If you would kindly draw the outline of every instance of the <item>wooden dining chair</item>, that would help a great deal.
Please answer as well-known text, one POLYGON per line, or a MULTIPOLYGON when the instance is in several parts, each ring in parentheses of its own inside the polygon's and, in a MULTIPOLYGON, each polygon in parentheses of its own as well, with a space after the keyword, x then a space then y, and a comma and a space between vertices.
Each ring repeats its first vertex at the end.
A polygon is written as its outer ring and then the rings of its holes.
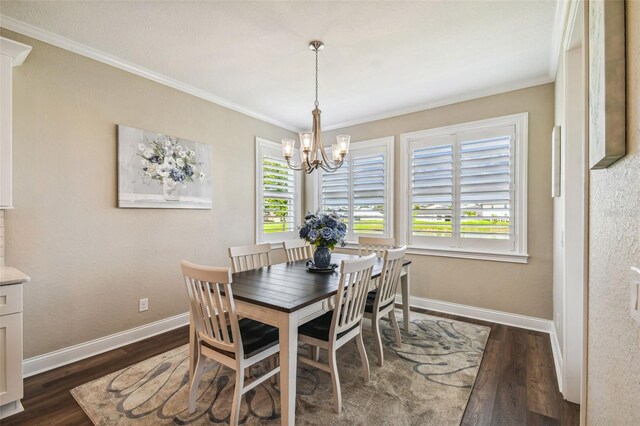
POLYGON ((378 360, 377 362, 379 366, 383 366, 383 348, 379 326, 379 321, 387 314, 395 331, 396 343, 398 347, 401 345, 401 335, 398 323, 395 314, 395 298, 403 267, 404 259, 406 252, 406 246, 396 249, 389 249, 384 252, 384 262, 382 271, 378 281, 377 288, 369 292, 366 300, 364 316, 372 320, 372 328, 377 350, 378 360))
POLYGON ((299 357, 299 361, 327 372, 331 375, 334 401, 334 410, 339 414, 342 409, 342 401, 340 384, 336 360, 336 350, 355 337, 362 365, 364 381, 368 381, 370 376, 368 361, 362 337, 362 320, 373 267, 377 260, 375 254, 359 259, 342 261, 340 268, 340 279, 335 300, 335 309, 300 326, 298 330, 298 340, 312 348, 322 348, 327 351, 328 365, 320 362, 316 359, 313 349, 309 358, 299 357))
POLYGON ((293 262, 295 261, 313 259, 313 247, 303 240, 288 240, 284 242, 284 247, 286 254, 288 262, 293 262))
POLYGON ((270 258, 271 247, 270 243, 246 246, 229 247, 229 256, 231 260, 233 273, 254 269, 271 265, 271 256, 270 258))
POLYGON ((365 256, 375 252, 378 257, 382 257, 386 249, 390 249, 395 248, 395 238, 387 238, 369 237, 360 236, 358 239, 358 252, 359 256, 365 256))
POLYGON ((279 355, 279 332, 277 328, 260 322, 245 318, 238 320, 236 313, 231 282, 231 273, 229 267, 206 267, 183 261, 181 267, 185 282, 190 305, 190 311, 196 335, 195 355, 196 365, 189 387, 189 413, 194 413, 199 384, 207 357, 235 370, 235 386, 230 418, 230 425, 238 425, 242 395, 278 373, 281 369, 273 361, 269 371, 245 385, 244 369, 269 357, 279 355))

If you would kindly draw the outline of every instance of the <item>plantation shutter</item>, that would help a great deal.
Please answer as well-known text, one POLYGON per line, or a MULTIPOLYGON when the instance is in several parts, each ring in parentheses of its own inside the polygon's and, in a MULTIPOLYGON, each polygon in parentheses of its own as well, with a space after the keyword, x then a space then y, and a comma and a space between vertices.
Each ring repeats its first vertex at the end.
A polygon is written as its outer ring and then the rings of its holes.
POLYGON ((350 209, 350 188, 349 159, 346 157, 340 169, 332 173, 322 173, 321 184, 321 209, 323 212, 336 211, 342 219, 349 223, 350 209))
POLYGON ((493 138, 465 141, 460 143, 460 237, 465 238, 476 238, 509 239, 511 218, 510 208, 513 203, 512 192, 511 136, 507 135, 493 138))
POLYGON ((454 181, 454 146, 449 137, 437 139, 433 145, 422 146, 412 150, 411 167, 411 231, 414 236, 437 237, 452 237, 454 231, 453 227, 454 181))
POLYGON ((294 171, 288 168, 286 161, 268 156, 265 156, 263 160, 263 229, 265 233, 272 232, 292 232, 295 228, 295 212, 294 197, 295 193, 294 182, 294 171))
POLYGON ((392 148, 393 138, 383 138, 378 140, 352 143, 350 151, 341 168, 332 173, 322 172, 319 178, 319 207, 323 212, 336 211, 347 224, 347 240, 353 242, 361 235, 392 237, 392 191, 391 178, 389 165, 392 161, 392 148))
POLYGON ((256 154, 257 178, 256 183, 257 223, 256 227, 257 237, 257 242, 280 242, 286 239, 296 238, 300 215, 300 188, 299 177, 296 172, 289 168, 286 162, 282 157, 279 144, 258 138, 256 154))
POLYGON ((410 191, 409 236, 412 244, 443 248, 458 248, 498 250, 514 250, 513 206, 515 201, 514 168, 514 150, 515 126, 497 126, 492 128, 454 134, 429 136, 411 141, 409 153, 411 187, 410 191))
POLYGON ((353 160, 353 228, 354 234, 362 234, 385 235, 385 177, 386 173, 385 168, 385 156, 381 153, 371 155, 355 156, 353 160))

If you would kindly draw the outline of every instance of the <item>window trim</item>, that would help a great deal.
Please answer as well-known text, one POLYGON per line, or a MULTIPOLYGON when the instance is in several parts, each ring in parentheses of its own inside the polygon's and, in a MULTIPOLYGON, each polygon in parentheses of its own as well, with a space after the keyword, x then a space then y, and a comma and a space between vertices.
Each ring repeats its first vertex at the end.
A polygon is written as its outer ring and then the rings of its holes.
MULTIPOLYGON (((395 230, 394 226, 395 222, 394 185, 394 168, 395 162, 394 158, 395 148, 395 136, 388 136, 379 138, 354 142, 351 143, 348 157, 350 162, 354 151, 365 150, 384 147, 386 151, 385 189, 385 193, 388 194, 385 198, 385 222, 386 226, 384 235, 374 234, 360 234, 363 236, 372 236, 390 238, 395 237, 395 230)), ((321 188, 322 184, 322 172, 318 172, 313 180, 313 211, 320 209, 322 192, 321 188)), ((347 239, 347 248, 353 244, 357 244, 357 240, 347 239)), ((348 237, 357 238, 350 228, 348 231, 348 237)), ((350 187, 352 180, 350 177, 350 187)))
POLYGON ((411 171, 410 164, 410 143, 415 140, 431 137, 454 134, 463 132, 476 131, 499 126, 515 126, 514 157, 515 178, 514 225, 515 246, 513 250, 506 251, 474 250, 450 247, 444 248, 432 247, 424 245, 408 245, 408 253, 414 254, 509 262, 522 263, 528 263, 527 238, 528 165, 528 112, 510 115, 401 134, 400 139, 401 146, 400 173, 400 198, 399 202, 401 219, 399 225, 398 245, 405 245, 410 239, 409 217, 411 201, 410 175, 411 171))
MULTIPOLYGON (((297 229, 293 232, 296 236, 284 235, 285 234, 291 234, 282 232, 270 234, 278 236, 273 239, 266 238, 263 229, 264 221, 262 216, 263 210, 262 199, 263 201, 263 192, 262 188, 263 178, 263 166, 262 162, 265 148, 270 149, 274 149, 279 152, 281 151, 281 144, 264 138, 256 137, 255 154, 255 217, 255 240, 257 244, 269 242, 273 248, 277 248, 282 247, 282 242, 293 237, 297 237, 297 229)), ((302 213, 302 180, 299 172, 294 171, 294 225, 296 228, 301 225, 302 213)))

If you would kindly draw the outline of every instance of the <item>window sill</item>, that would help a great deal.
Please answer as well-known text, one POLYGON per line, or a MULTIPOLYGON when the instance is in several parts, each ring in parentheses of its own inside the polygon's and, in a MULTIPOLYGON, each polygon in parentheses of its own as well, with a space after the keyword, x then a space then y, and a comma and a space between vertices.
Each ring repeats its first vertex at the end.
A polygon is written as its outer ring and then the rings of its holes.
MULTIPOLYGON (((524 254, 492 252, 479 252, 450 249, 439 249, 411 246, 407 247, 407 254, 416 255, 458 258, 501 262, 527 264, 529 256, 528 254, 524 254)), ((358 244, 353 242, 347 242, 346 247, 337 247, 335 249, 358 250, 358 244)))
POLYGON ((407 254, 430 256, 447 257, 467 259, 481 260, 514 263, 527 264, 529 256, 530 255, 526 254, 498 252, 481 252, 450 249, 439 249, 410 246, 407 250, 407 254))

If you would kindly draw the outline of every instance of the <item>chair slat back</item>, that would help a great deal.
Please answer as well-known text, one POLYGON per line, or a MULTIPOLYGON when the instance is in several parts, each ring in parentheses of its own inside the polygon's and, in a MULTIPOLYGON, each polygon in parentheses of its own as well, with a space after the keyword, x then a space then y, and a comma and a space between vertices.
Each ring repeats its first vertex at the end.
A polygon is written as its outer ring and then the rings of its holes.
POLYGON ((235 353, 243 357, 241 339, 231 286, 231 273, 229 267, 210 267, 198 265, 183 260, 181 267, 185 282, 190 305, 190 310, 198 338, 221 350, 235 353))
POLYGON ((361 256, 365 256, 371 253, 375 253, 378 257, 382 257, 383 254, 386 249, 391 249, 395 248, 395 238, 362 237, 358 237, 358 254, 361 256))
POLYGON ((284 242, 284 247, 287 257, 287 262, 292 262, 302 260, 313 259, 313 247, 303 240, 288 240, 284 242))
POLYGON ((271 253, 271 245, 268 243, 248 246, 230 247, 229 250, 229 256, 231 260, 233 273, 269 266, 271 263, 270 251, 271 253))
POLYGON ((375 253, 363 258, 354 260, 343 260, 340 267, 340 278, 331 329, 334 338, 338 334, 348 330, 360 322, 363 316, 370 281, 373 267, 377 261, 375 253))
POLYGON ((384 263, 378 285, 376 300, 374 304, 374 310, 378 308, 378 306, 385 306, 390 302, 395 301, 398 285, 402 271, 406 250, 406 246, 396 249, 389 249, 384 252, 384 263))

